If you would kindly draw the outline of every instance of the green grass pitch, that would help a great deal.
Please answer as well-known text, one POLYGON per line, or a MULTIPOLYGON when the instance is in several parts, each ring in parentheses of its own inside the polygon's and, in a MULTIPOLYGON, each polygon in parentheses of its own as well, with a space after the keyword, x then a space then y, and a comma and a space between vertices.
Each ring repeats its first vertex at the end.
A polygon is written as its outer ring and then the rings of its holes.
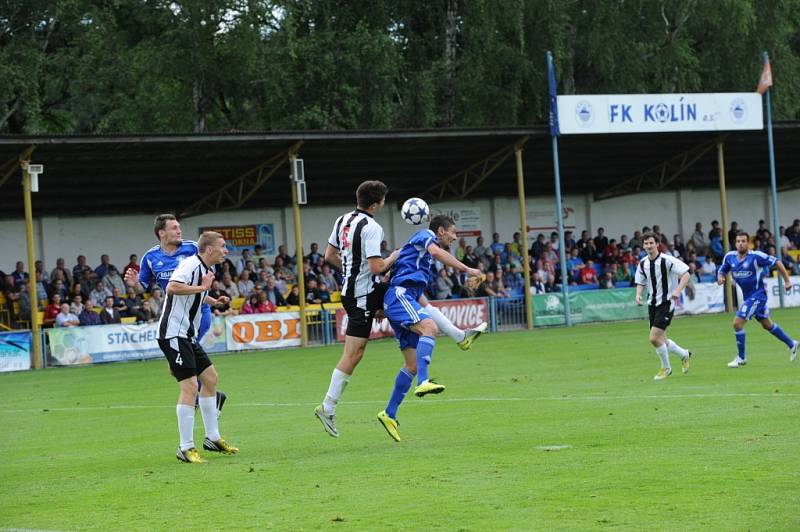
MULTIPOLYGON (((221 420, 221 432, 242 449, 238 456, 203 453, 210 463, 194 466, 177 462, 176 386, 162 360, 0 375, 2 437, 0 468, 0 529, 94 530, 265 529, 296 530, 569 530, 800 529, 800 367, 789 363, 786 347, 753 322, 747 327, 750 364, 736 371, 725 367, 736 351, 728 315, 676 318, 669 335, 696 354, 688 376, 673 357, 674 374, 664 382, 653 382, 658 360, 648 342, 645 321, 486 335, 467 353, 441 337, 434 355, 431 374, 449 387, 442 396, 408 397, 399 414, 402 443, 392 442, 375 419, 388 397, 401 357, 392 340, 372 342, 337 412, 341 438, 329 438, 312 412, 324 394, 341 346, 219 356, 214 359, 229 399, 221 420)), ((800 336, 800 308, 774 312, 774 317, 791 335, 800 336)), ((195 442, 203 442, 202 423, 197 415, 195 442)))

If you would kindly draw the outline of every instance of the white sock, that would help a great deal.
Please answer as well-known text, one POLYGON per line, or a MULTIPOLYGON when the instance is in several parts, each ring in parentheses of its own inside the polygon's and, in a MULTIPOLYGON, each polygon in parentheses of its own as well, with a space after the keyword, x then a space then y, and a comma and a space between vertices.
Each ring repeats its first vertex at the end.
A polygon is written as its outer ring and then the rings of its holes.
POLYGON ((429 303, 425 308, 426 311, 436 324, 440 331, 444 333, 456 342, 462 342, 466 337, 466 332, 457 327, 435 307, 429 303))
POLYGON ((185 451, 194 447, 193 434, 195 410, 194 406, 185 405, 181 404, 177 404, 176 410, 180 439, 180 450, 185 451))
POLYGON ((687 358, 689 355, 688 351, 677 344, 672 340, 668 339, 666 344, 669 351, 679 356, 683 359, 687 358))
POLYGON ((216 396, 205 397, 200 396, 198 400, 205 430, 206 437, 213 441, 218 441, 221 437, 219 433, 218 422, 218 414, 216 406, 216 396))
POLYGON ((656 347, 656 352, 661 360, 662 364, 662 368, 671 369, 671 366, 669 360, 668 353, 668 349, 666 344, 656 347))
POLYGON ((323 408, 326 414, 334 416, 336 407, 346 387, 350 380, 351 376, 342 371, 337 368, 334 368, 328 390, 325 398, 323 402, 323 408))

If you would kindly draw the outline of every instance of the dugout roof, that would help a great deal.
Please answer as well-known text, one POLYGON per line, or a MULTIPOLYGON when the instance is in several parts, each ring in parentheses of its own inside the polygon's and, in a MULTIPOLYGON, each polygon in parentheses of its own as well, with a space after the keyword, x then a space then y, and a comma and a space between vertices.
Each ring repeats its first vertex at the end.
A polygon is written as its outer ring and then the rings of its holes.
MULTIPOLYGON (((517 187, 513 146, 524 141, 523 161, 527 196, 554 194, 551 141, 546 127, 510 128, 378 131, 233 133, 165 135, 51 136, 0 136, 0 218, 22 217, 23 209, 19 172, 11 167, 25 149, 35 144, 31 162, 45 164, 45 173, 39 177, 40 191, 32 196, 35 216, 173 212, 185 212, 193 203, 235 181, 245 173, 299 145, 298 156, 304 160, 310 205, 354 203, 354 187, 365 178, 383 179, 391 189, 391 202, 428 191, 428 199, 435 201, 433 188, 449 179, 451 186, 439 187, 446 198, 468 197, 517 196, 517 187)), ((661 188, 693 187, 716 188, 718 183, 716 141, 724 136, 715 133, 604 135, 563 136, 559 138, 562 187, 564 193, 593 192, 598 197, 661 188)), ((766 131, 731 132, 724 135, 727 186, 769 186, 769 167, 766 131)), ((777 123, 774 130, 779 188, 800 188, 800 122, 777 123)), ((240 208, 278 207, 292 204, 287 163, 282 165, 240 208)))

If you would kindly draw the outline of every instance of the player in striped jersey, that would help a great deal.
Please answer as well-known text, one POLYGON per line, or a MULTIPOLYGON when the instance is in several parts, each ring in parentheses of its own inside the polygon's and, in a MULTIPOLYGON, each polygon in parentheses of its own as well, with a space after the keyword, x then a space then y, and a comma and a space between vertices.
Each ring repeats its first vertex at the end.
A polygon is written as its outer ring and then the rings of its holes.
POLYGON ((733 323, 738 353, 736 357, 727 366, 731 368, 738 368, 746 365, 745 335, 744 326, 752 317, 758 320, 763 328, 787 345, 791 363, 796 360, 799 343, 788 336, 778 324, 771 321, 769 317, 768 299, 763 279, 769 274, 770 267, 777 267, 784 280, 784 288, 791 292, 792 284, 789 275, 783 264, 775 258, 760 251, 749 251, 749 234, 740 230, 735 237, 735 251, 731 251, 726 254, 718 272, 718 284, 724 284, 726 274, 730 272, 735 282, 741 289, 744 300, 737 313, 733 323))
MULTIPOLYGON (((173 272, 184 259, 198 253, 198 246, 196 242, 189 240, 183 240, 181 227, 175 216, 171 214, 162 214, 156 217, 154 224, 154 234, 160 243, 144 253, 140 262, 140 270, 138 274, 134 269, 128 269, 125 275, 125 281, 128 286, 133 287, 142 292, 154 284, 160 287, 165 295, 167 285, 173 272)), ((208 296, 201 306, 201 323, 196 336, 198 343, 211 326, 211 314, 210 305, 223 305, 228 302, 228 298, 224 296, 218 300, 208 296)), ((227 397, 224 392, 218 390, 216 400, 218 412, 222 410, 227 397)))
MULTIPOLYGON (((388 188, 381 181, 365 181, 356 190, 357 208, 339 217, 334 224, 325 253, 325 260, 341 269, 343 273, 342 303, 348 315, 348 322, 343 353, 332 374, 328 390, 322 403, 315 408, 315 414, 327 432, 335 438, 339 435, 335 422, 336 407, 356 367, 362 358, 370 334, 375 313, 381 311, 386 284, 376 282, 377 277, 391 268, 399 254, 397 250, 384 259, 381 257, 380 244, 383 240, 383 229, 374 218, 384 205, 388 188)), ((420 302, 434 319, 441 330, 456 340, 462 349, 468 350, 477 337, 486 330, 486 323, 466 331, 457 328, 439 311, 422 298, 420 302)))
POLYGON ((672 372, 669 357, 670 351, 681 358, 683 373, 687 373, 692 353, 666 337, 666 330, 672 319, 674 312, 674 303, 690 280, 689 268, 685 263, 670 255, 658 252, 658 241, 655 233, 646 233, 643 237, 643 246, 647 255, 640 260, 635 276, 636 290, 636 305, 642 305, 642 296, 645 286, 649 288, 648 303, 648 311, 650 327, 650 342, 655 347, 656 353, 661 361, 661 368, 653 380, 665 380, 672 372))
POLYGON ((178 382, 180 391, 176 412, 178 419, 180 442, 176 455, 179 460, 191 463, 202 463, 203 461, 194 445, 193 434, 195 411, 195 399, 198 394, 198 379, 203 385, 199 393, 199 404, 206 435, 203 446, 206 450, 228 454, 235 454, 239 449, 228 444, 220 435, 215 397, 218 375, 208 356, 195 340, 202 319, 200 308, 214 279, 213 265, 219 264, 227 253, 224 238, 217 232, 204 232, 198 242, 198 253, 181 261, 170 276, 166 289, 166 298, 158 326, 158 343, 168 361, 172 374, 178 382))

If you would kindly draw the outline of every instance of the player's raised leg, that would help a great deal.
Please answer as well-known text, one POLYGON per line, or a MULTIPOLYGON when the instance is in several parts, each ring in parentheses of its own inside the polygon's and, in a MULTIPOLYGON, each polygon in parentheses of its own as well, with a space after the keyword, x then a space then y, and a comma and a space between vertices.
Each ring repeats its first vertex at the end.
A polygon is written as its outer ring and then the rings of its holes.
MULTIPOLYGON (((759 320, 763 328, 769 332, 787 346, 790 360, 790 362, 794 362, 797 357, 798 347, 800 344, 789 336, 777 323, 773 322, 767 317, 764 317, 759 320)), ((768 311, 765 304, 765 311, 768 311)))
POLYGON ((682 373, 686 374, 689 370, 690 362, 692 355, 691 351, 684 348, 679 345, 671 339, 667 338, 666 341, 666 345, 669 352, 676 355, 681 359, 682 373))
POLYGON ((469 350, 474 342, 482 334, 488 329, 488 324, 484 322, 472 329, 463 330, 457 327, 440 311, 434 306, 423 296, 419 300, 420 305, 423 307, 430 317, 436 324, 439 330, 455 341, 462 350, 469 350))

